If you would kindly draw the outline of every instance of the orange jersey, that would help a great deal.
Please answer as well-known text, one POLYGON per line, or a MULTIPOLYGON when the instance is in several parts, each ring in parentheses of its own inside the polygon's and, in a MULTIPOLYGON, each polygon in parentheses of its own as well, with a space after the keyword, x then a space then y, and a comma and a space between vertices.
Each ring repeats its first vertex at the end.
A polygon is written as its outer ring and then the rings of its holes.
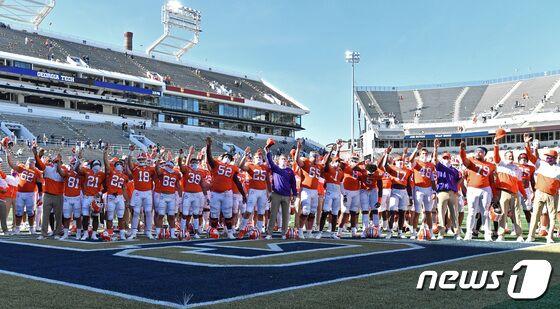
POLYGON ((203 191, 201 186, 202 176, 199 170, 196 171, 191 168, 188 166, 183 166, 183 170, 182 185, 184 192, 196 193, 201 192, 203 191))
POLYGON ((128 180, 128 177, 123 173, 116 171, 110 171, 106 176, 106 180, 107 194, 120 195, 122 195, 125 184, 128 180))
POLYGON ((405 187, 409 184, 410 178, 413 174, 413 172, 411 169, 405 168, 400 169, 395 166, 391 166, 393 167, 389 167, 395 172, 395 175, 393 175, 389 174, 391 181, 391 185, 398 185, 405 186, 405 187))
POLYGON ((346 190, 352 191, 359 190, 361 185, 360 184, 360 179, 362 176, 362 174, 360 170, 354 169, 348 166, 346 166, 343 171, 344 171, 343 182, 342 180, 343 188, 346 190))
POLYGON ((153 186, 153 182, 155 173, 155 168, 150 166, 136 166, 132 171, 132 176, 134 184, 134 189, 140 191, 148 191, 152 190, 153 186))
POLYGON ((102 188, 102 184, 105 179, 105 173, 99 170, 96 174, 92 169, 87 168, 83 168, 82 171, 84 175, 82 183, 82 189, 85 196, 95 196, 100 192, 102 188))
POLYGON ((387 172, 383 172, 382 182, 383 186, 383 189, 391 189, 392 185, 391 177, 387 172))
POLYGON ((181 175, 180 173, 176 171, 172 171, 170 172, 164 169, 162 169, 160 178, 161 180, 161 193, 168 194, 174 194, 177 190, 176 186, 180 183, 181 179, 181 175))
POLYGON ((58 173, 56 165, 52 163, 46 164, 37 156, 35 157, 38 169, 42 171, 43 181, 44 179, 43 188, 43 192, 54 195, 62 195, 64 190, 64 180, 60 174, 58 173))
POLYGON ((225 191, 232 190, 233 184, 234 186, 233 180, 233 176, 239 172, 238 167, 233 165, 227 164, 216 160, 214 168, 212 170, 212 178, 211 191, 220 193, 225 191))
POLYGON ((377 170, 370 174, 366 172, 363 172, 360 180, 361 184, 361 189, 366 190, 370 190, 377 189, 377 184, 378 180, 382 180, 383 178, 384 173, 378 170, 377 170))
POLYGON ((434 178, 435 166, 430 162, 424 162, 416 159, 414 167, 414 185, 418 187, 427 188, 432 187, 432 182, 434 178))
POLYGON ((19 164, 17 172, 19 173, 18 192, 35 192, 37 188, 37 181, 42 181, 41 172, 37 168, 33 167, 27 167, 23 164, 19 164))
POLYGON ((474 164, 470 167, 471 168, 467 167, 467 173, 468 185, 469 187, 480 188, 490 187, 490 177, 493 177, 495 170, 495 165, 492 163, 473 159, 470 161, 474 164))
POLYGON ((154 192, 158 193, 162 193, 162 178, 156 176, 154 182, 154 192))
POLYGON ((77 172, 72 169, 65 166, 61 168, 66 172, 67 176, 65 177, 64 184, 64 196, 70 197, 74 197, 82 195, 81 194, 81 178, 78 174, 77 172))
POLYGON ((264 190, 268 188, 267 183, 270 176, 270 169, 265 165, 259 165, 251 163, 246 165, 247 167, 247 174, 249 181, 249 188, 259 190, 264 190))
POLYGON ((516 164, 521 171, 522 173, 522 181, 525 182, 530 182, 530 181, 534 176, 535 170, 536 170, 535 166, 527 164, 516 164))
POLYGON ((319 178, 321 175, 321 171, 323 170, 323 166, 320 164, 313 164, 308 160, 303 160, 303 167, 301 167, 302 177, 301 187, 316 190, 318 187, 319 182, 319 178))
POLYGON ((340 168, 336 168, 331 166, 329 166, 327 171, 324 173, 325 183, 329 183, 339 185, 342 181, 344 177, 344 173, 340 168))

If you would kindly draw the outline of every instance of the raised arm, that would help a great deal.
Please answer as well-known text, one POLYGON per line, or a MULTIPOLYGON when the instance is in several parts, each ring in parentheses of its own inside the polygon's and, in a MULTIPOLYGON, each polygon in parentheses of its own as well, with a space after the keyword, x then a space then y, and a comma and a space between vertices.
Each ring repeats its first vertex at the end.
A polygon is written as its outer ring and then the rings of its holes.
POLYGON ((274 163, 272 159, 272 155, 269 151, 268 147, 265 147, 264 150, 265 150, 266 158, 268 165, 273 173, 280 173, 281 169, 274 163))
POLYGON ((441 143, 440 143, 439 139, 435 139, 434 142, 434 146, 433 155, 434 165, 437 165, 438 161, 439 163, 438 154, 438 149, 441 143))
POLYGON ((127 161, 126 159, 127 166, 131 173, 133 171, 134 167, 132 163, 132 159, 131 158, 133 154, 134 149, 135 151, 135 147, 134 145, 130 145, 129 147, 129 151, 127 157, 127 161))
POLYGON ((397 176, 397 172, 388 164, 388 157, 392 150, 392 146, 390 146, 386 148, 384 157, 383 158, 383 166, 386 172, 393 176, 397 176))
POLYGON ((294 157, 295 160, 298 166, 301 168, 304 166, 303 162, 300 157, 300 154, 302 146, 302 140, 298 138, 296 146, 296 151, 294 157))
POLYGON ((106 174, 110 173, 111 169, 109 160, 108 155, 108 151, 109 147, 108 143, 106 143, 103 152, 103 159, 105 171, 106 174))
POLYGON ((409 157, 409 162, 414 165, 415 159, 419 151, 421 150, 423 146, 422 142, 418 142, 415 149, 409 157))
POLYGON ((333 146, 329 152, 326 158, 324 158, 323 162, 324 166, 323 169, 325 173, 328 172, 330 163, 332 159, 332 154, 335 149, 336 147, 337 149, 337 145, 333 145, 333 146))
POLYGON ((246 162, 247 157, 249 156, 251 152, 251 148, 250 147, 246 147, 244 154, 238 165, 240 169, 244 170, 242 171, 247 171, 246 162))
POLYGON ((529 133, 524 133, 524 137, 525 147, 528 158, 529 161, 535 165, 537 164, 538 155, 533 154, 530 143, 532 139, 532 138, 529 133))
POLYGON ((38 146, 34 145, 32 147, 32 152, 34 156, 36 162, 36 166, 39 170, 43 171, 45 168, 46 167, 42 160, 42 158, 44 154, 44 150, 42 149, 38 153, 37 148, 37 147, 38 146))
POLYGON ((9 166, 15 171, 19 173, 21 173, 22 169, 21 167, 14 163, 12 158, 11 149, 6 149, 6 158, 9 166))
POLYGON ((206 161, 209 168, 212 169, 215 167, 216 163, 212 156, 211 147, 212 143, 212 139, 211 137, 207 137, 206 140, 206 161))
POLYGON ((464 166, 467 168, 472 169, 474 165, 471 160, 467 158, 466 151, 466 145, 464 141, 461 141, 460 146, 460 156, 464 166))
POLYGON ((494 151, 493 155, 494 161, 495 164, 499 164, 501 161, 501 157, 499 151, 499 143, 498 139, 495 138, 494 141, 494 151))
POLYGON ((63 163, 61 154, 59 152, 59 155, 58 153, 54 162, 59 163, 57 164, 56 165, 58 174, 62 177, 65 178, 67 177, 67 173, 65 169, 62 168, 63 163))

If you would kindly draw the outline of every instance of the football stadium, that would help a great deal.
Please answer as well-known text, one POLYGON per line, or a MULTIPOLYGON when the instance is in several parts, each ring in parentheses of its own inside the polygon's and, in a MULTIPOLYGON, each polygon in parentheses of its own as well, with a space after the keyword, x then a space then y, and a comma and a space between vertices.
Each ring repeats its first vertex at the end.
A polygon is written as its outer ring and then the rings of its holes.
MULTIPOLYGON (((343 71, 337 65, 322 71, 304 69, 316 85, 310 88, 288 62, 268 60, 273 78, 265 79, 267 71, 202 61, 196 51, 204 46, 218 54, 242 47, 233 39, 218 34, 233 26, 216 18, 216 11, 232 7, 268 17, 289 5, 270 1, 270 9, 232 0, 197 8, 202 2, 169 0, 137 2, 138 11, 117 10, 122 3, 58 0, 0 0, 0 308, 195 308, 377 308, 552 307, 560 305, 560 209, 559 202, 560 182, 560 70, 515 70, 514 74, 490 75, 474 81, 468 72, 432 80, 431 85, 387 69, 360 71, 364 58, 379 52, 362 44, 371 24, 383 24, 381 20, 362 21, 345 16, 344 2, 322 3, 302 0, 300 12, 288 18, 296 29, 318 29, 327 12, 339 12, 359 35, 343 44, 362 46, 360 50, 337 50, 343 71), (121 23, 110 16, 141 23, 158 13, 157 32, 147 25, 139 31, 112 31, 113 37, 104 37, 102 28, 121 23), (62 32, 51 31, 61 22, 80 16, 89 16, 100 29, 77 28, 62 32), (103 7, 108 16, 84 13, 90 6, 103 7)), ((425 13, 442 3, 431 1, 389 3, 363 3, 348 6, 395 9, 404 23, 410 11, 425 13)), ((263 33, 262 45, 281 49, 317 39, 290 33, 292 25, 283 25, 286 37, 263 33)), ((239 35, 248 35, 241 25, 266 32, 250 19, 239 21, 239 35)), ((410 63, 390 56, 393 42, 386 43, 388 61, 410 63)), ((302 60, 312 67, 324 50, 302 60)), ((338 34, 331 22, 324 35, 338 34)), ((422 28, 413 34, 431 36, 422 28)), ((553 37, 553 28, 539 29, 553 37)), ((395 41, 417 40, 405 35, 395 41)), ((554 66, 553 60, 544 59, 545 65, 554 66)), ((471 71, 492 74, 476 67, 471 71)))

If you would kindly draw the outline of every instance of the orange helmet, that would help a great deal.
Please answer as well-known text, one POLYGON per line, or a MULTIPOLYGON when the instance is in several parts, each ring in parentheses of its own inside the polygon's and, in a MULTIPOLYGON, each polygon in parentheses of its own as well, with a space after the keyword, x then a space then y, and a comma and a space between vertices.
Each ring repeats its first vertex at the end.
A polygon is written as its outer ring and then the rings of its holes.
POLYGON ((496 141, 501 139, 506 136, 506 132, 505 129, 501 128, 499 128, 496 130, 496 134, 494 140, 496 140, 496 141))
POLYGON ((273 138, 269 138, 268 137, 266 146, 269 147, 275 144, 275 140, 273 138))

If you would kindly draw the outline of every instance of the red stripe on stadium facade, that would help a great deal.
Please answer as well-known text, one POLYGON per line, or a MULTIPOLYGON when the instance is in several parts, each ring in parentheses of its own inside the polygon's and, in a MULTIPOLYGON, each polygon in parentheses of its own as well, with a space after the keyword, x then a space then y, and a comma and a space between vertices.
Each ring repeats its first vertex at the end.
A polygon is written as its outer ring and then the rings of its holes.
POLYGON ((218 99, 235 102, 240 103, 245 103, 245 99, 241 98, 223 95, 208 92, 200 91, 172 86, 166 86, 166 90, 172 92, 176 92, 189 94, 206 97, 218 99))

